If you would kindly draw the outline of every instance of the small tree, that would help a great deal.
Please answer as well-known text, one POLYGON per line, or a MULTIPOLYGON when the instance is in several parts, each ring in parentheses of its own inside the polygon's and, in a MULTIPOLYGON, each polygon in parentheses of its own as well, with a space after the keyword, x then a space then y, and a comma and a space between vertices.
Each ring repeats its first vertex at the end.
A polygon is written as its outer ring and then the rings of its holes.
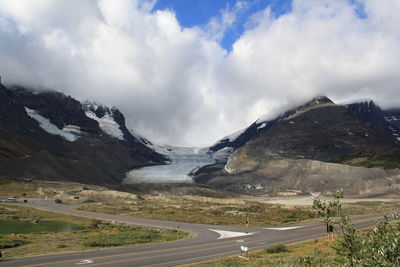
POLYGON ((340 216, 341 212, 341 204, 340 199, 342 199, 344 194, 344 193, 343 189, 339 190, 336 190, 333 194, 333 200, 329 201, 326 201, 322 200, 318 197, 315 198, 313 204, 313 209, 317 210, 318 215, 322 218, 322 222, 326 224, 328 236, 329 238, 331 233, 333 234, 334 225, 334 221, 332 219, 333 216, 340 216))
POLYGON ((318 198, 314 200, 313 208, 317 210, 319 215, 323 217, 322 221, 327 224, 327 230, 335 224, 339 225, 340 229, 339 237, 336 241, 333 247, 335 249, 337 257, 335 259, 338 266, 349 267, 367 267, 371 266, 382 267, 389 267, 400 266, 400 225, 399 223, 400 217, 396 212, 389 216, 384 216, 383 220, 377 222, 372 230, 362 231, 357 231, 354 226, 349 216, 342 216, 338 223, 332 220, 332 215, 339 215, 341 212, 341 204, 340 199, 343 198, 343 190, 338 190, 333 195, 333 201, 323 201, 318 198))

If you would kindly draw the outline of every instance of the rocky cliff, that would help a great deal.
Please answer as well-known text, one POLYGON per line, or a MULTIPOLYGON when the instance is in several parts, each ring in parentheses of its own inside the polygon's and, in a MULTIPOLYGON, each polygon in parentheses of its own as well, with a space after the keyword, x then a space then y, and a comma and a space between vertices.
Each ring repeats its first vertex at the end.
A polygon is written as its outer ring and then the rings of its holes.
POLYGON ((54 91, 44 91, 36 92, 20 87, 16 87, 9 89, 0 84, 0 175, 15 179, 25 178, 75 181, 85 183, 119 183, 125 177, 125 173, 131 169, 147 165, 164 163, 165 158, 140 142, 126 129, 124 116, 116 109, 106 109, 111 113, 101 114, 101 110, 95 112, 95 117, 90 117, 85 106, 73 98, 54 91), (112 131, 119 132, 121 136, 116 136, 112 131))

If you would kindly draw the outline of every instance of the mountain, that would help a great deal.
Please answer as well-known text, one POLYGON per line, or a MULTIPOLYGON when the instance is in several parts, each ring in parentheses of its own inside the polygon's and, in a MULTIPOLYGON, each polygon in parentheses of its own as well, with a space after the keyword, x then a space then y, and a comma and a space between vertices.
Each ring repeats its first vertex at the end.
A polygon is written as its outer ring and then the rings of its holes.
POLYGON ((355 114, 359 120, 371 125, 384 135, 396 137, 400 140, 400 109, 383 110, 378 106, 371 100, 363 102, 348 104, 347 108, 355 114))
POLYGON ((313 99, 309 102, 294 109, 287 111, 281 115, 274 119, 270 120, 264 120, 262 117, 253 123, 248 127, 242 130, 230 135, 223 138, 210 147, 210 152, 213 153, 219 151, 223 149, 231 152, 243 146, 250 140, 259 134, 268 130, 273 126, 280 120, 288 117, 292 115, 301 110, 305 110, 317 105, 332 105, 333 103, 330 99, 324 96, 320 96, 313 99))
POLYGON ((132 135, 126 127, 124 115, 117 109, 89 103, 83 104, 71 97, 55 91, 34 91, 18 86, 9 89, 0 83, 0 175, 15 179, 26 178, 75 181, 86 183, 116 183, 121 182, 127 172, 135 168, 156 164, 163 164, 166 158, 143 144, 141 140, 132 135))
POLYGON ((382 184, 381 188, 385 187, 389 182, 388 178, 393 172, 375 168, 366 169, 360 166, 376 167, 399 167, 400 157, 400 144, 393 136, 385 136, 370 124, 364 123, 347 107, 335 104, 326 97, 318 97, 303 105, 287 112, 273 120, 267 121, 258 120, 235 138, 225 138, 210 148, 211 150, 232 147, 234 151, 229 157, 226 164, 205 167, 198 172, 195 180, 200 183, 205 183, 216 186, 231 187, 241 183, 259 184, 271 190, 285 190, 289 188, 304 191, 328 191, 340 187, 359 192, 369 192, 372 183, 382 184), (236 138, 246 141, 243 145, 237 146, 236 138))

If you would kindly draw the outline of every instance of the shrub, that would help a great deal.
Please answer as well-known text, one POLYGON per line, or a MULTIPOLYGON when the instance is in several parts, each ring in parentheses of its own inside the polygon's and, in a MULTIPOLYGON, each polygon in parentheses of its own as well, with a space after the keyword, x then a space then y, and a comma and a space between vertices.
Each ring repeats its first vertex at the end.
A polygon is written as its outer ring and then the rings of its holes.
POLYGON ((400 229, 399 224, 395 221, 400 219, 398 215, 394 214, 392 218, 385 216, 383 220, 377 222, 372 230, 365 232, 356 231, 353 225, 348 217, 343 217, 340 224, 341 224, 342 232, 334 247, 338 256, 336 259, 340 266, 400 266, 400 229))
POLYGON ((101 220, 95 219, 90 219, 90 222, 89 220, 88 227, 90 228, 94 228, 92 229, 98 228, 98 227, 102 222, 101 220))
POLYGON ((269 254, 277 253, 281 253, 286 252, 288 251, 285 245, 281 244, 275 244, 265 248, 264 251, 269 254))
POLYGON ((9 248, 17 247, 24 244, 29 243, 26 241, 22 240, 12 239, 4 237, 0 237, 0 249, 9 248))

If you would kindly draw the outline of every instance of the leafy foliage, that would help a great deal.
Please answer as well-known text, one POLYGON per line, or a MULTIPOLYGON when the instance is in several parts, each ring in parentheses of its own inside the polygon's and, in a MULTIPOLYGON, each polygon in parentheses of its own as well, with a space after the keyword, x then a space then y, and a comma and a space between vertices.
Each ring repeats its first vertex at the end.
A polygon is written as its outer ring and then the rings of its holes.
POLYGON ((342 206, 340 201, 343 197, 344 193, 343 189, 334 192, 333 196, 333 200, 327 202, 322 200, 318 197, 314 199, 313 208, 313 209, 317 210, 318 215, 322 217, 322 222, 323 222, 327 225, 327 229, 329 233, 329 227, 333 227, 334 223, 332 219, 332 216, 340 216, 342 206))
POLYGON ((341 221, 341 226, 342 232, 334 247, 338 256, 335 260, 342 266, 400 266, 400 226, 398 222, 394 221, 400 219, 400 217, 395 213, 391 217, 385 216, 384 219, 376 223, 373 230, 364 232, 356 231, 349 218, 344 216, 341 221))
MULTIPOLYGON (((373 230, 365 231, 357 231, 351 221, 350 217, 346 216, 342 216, 339 222, 335 222, 331 219, 333 215, 340 215, 341 209, 340 199, 343 198, 343 190, 338 190, 333 195, 333 200, 328 202, 315 198, 313 208, 317 210, 319 215, 323 217, 322 221, 328 226, 338 225, 340 229, 339 236, 333 248, 335 249, 337 255, 335 259, 336 263, 340 266, 347 266, 351 267, 360 266, 380 266, 384 267, 389 266, 400 266, 400 224, 395 221, 400 219, 399 215, 395 212, 391 217, 386 216, 375 224, 373 230)), ((306 259, 306 264, 310 263, 313 259, 306 259)))

